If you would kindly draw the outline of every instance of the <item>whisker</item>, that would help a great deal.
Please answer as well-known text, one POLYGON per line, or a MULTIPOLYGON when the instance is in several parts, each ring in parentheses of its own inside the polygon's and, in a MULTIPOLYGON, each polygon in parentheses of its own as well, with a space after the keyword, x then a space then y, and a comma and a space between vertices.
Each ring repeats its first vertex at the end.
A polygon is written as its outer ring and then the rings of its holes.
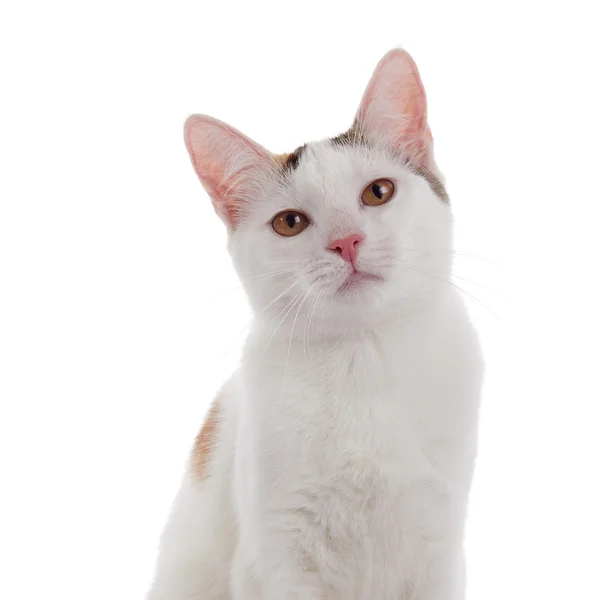
POLYGON ((256 275, 251 277, 251 279, 255 280, 264 279, 270 277, 274 277, 278 275, 283 275, 288 273, 292 274, 293 277, 294 273, 294 270, 292 269, 282 269, 280 270, 268 273, 264 273, 256 275))
POLYGON ((309 272, 295 282, 273 299, 265 306, 256 313, 257 315, 261 313, 270 307, 274 303, 278 300, 299 283, 311 274, 309 272))
POLYGON ((457 273, 444 274, 449 276, 460 279, 465 282, 474 285, 487 292, 493 294, 501 296, 500 292, 492 290, 482 284, 478 282, 457 274, 457 273))
POLYGON ((307 337, 310 332, 310 328, 312 320, 316 307, 321 296, 325 288, 322 288, 319 292, 314 302, 305 325, 304 332, 304 344, 303 342, 304 354, 307 355, 308 353, 309 346, 307 343, 307 337))
POLYGON ((430 277, 441 282, 453 287, 467 296, 477 303, 491 314, 496 318, 500 320, 500 317, 491 309, 471 293, 459 286, 453 282, 424 271, 417 269, 408 265, 402 261, 398 261, 403 263, 405 268, 407 268, 418 274, 430 277))
POLYGON ((452 250, 451 253, 457 256, 463 257, 472 258, 486 262, 502 268, 505 266, 497 261, 472 253, 458 250, 452 250))
POLYGON ((259 366, 261 365, 265 355, 270 345, 270 344, 276 333, 298 301, 299 301, 302 296, 302 290, 296 294, 293 299, 283 310, 289 306, 289 308, 273 331, 267 342, 259 360, 258 365, 259 366))
POLYGON ((309 296, 311 289, 317 284, 319 280, 317 280, 308 288, 302 300, 299 304, 297 310, 292 326, 288 347, 288 349, 282 384, 282 392, 284 392, 290 355, 294 332, 296 323, 302 307, 304 303, 309 296))

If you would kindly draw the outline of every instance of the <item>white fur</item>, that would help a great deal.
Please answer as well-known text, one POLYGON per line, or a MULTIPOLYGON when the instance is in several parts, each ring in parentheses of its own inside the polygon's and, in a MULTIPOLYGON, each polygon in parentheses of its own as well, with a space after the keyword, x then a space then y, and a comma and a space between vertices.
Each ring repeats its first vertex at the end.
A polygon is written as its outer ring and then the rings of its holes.
POLYGON ((449 205, 436 196, 427 182, 382 144, 339 147, 327 141, 309 144, 297 168, 284 178, 266 168, 256 199, 230 237, 230 253, 256 314, 240 368, 221 393, 222 416, 207 479, 200 481, 189 471, 163 536, 155 582, 148 600, 460 600, 464 597, 463 530, 476 447, 477 415, 482 368, 477 341, 462 302, 451 283, 451 215, 449 205), (346 294, 337 292, 352 268, 327 247, 328 241, 359 231, 366 236, 359 249, 358 268, 383 277, 346 294), (299 236, 287 238, 275 234, 269 222, 277 212, 291 207, 309 215, 312 224, 299 236), (369 182, 382 177, 395 181, 396 196, 380 207, 362 206, 359 195, 369 182))

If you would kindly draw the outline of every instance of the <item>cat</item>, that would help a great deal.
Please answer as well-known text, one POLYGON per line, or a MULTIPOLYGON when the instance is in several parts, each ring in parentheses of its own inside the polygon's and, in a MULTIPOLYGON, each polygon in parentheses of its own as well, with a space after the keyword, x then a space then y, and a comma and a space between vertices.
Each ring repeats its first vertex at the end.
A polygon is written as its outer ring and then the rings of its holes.
POLYGON ((185 477, 162 536, 155 578, 147 600, 458 600, 465 597, 463 530, 476 452, 478 412, 483 366, 478 340, 461 299, 449 281, 452 264, 452 220, 449 199, 433 157, 433 142, 427 119, 426 96, 415 62, 406 51, 396 48, 384 56, 375 69, 350 130, 334 138, 305 144, 289 154, 274 155, 226 124, 208 116, 192 115, 185 124, 185 141, 195 171, 228 231, 228 248, 255 315, 238 370, 220 391, 196 440, 185 477))

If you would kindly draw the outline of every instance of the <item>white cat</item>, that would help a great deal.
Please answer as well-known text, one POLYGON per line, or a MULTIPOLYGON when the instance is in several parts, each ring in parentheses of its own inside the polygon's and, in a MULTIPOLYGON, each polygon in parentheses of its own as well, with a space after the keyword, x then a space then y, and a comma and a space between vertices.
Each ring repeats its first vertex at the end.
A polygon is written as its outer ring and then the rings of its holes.
POLYGON ((197 439, 186 476, 162 538, 156 575, 148 600, 457 600, 464 597, 463 530, 475 455, 482 366, 477 339, 462 302, 449 281, 452 261, 450 205, 433 158, 424 91, 415 63, 404 50, 392 50, 380 61, 368 86, 351 130, 333 139, 306 144, 291 154, 275 156, 227 125, 206 116, 191 116, 185 125, 185 139, 195 170, 229 231, 229 251, 256 314, 239 369, 220 392, 197 439))

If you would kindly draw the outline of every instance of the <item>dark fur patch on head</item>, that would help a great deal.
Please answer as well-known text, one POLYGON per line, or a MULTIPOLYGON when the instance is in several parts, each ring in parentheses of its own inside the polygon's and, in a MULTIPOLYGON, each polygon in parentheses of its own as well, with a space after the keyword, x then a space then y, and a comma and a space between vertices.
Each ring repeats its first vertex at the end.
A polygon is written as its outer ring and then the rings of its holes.
POLYGON ((353 146, 359 144, 366 144, 366 140, 364 138, 359 132, 355 122, 350 129, 330 139, 331 144, 335 146, 344 146, 348 145, 353 146))
POLYGON ((449 203, 449 196, 443 184, 437 176, 429 170, 421 168, 417 168, 415 171, 416 174, 422 177, 427 181, 431 188, 434 193, 443 201, 449 203))
POLYGON ((298 167, 299 162, 306 148, 306 143, 289 154, 287 154, 282 162, 282 167, 284 171, 290 172, 294 170, 298 167))
MULTIPOLYGON (((349 130, 329 140, 335 146, 345 146, 368 145, 367 141, 364 136, 360 133, 355 122, 349 130)), ((449 202, 449 197, 443 184, 435 174, 428 170, 423 168, 415 168, 414 172, 426 180, 435 194, 444 202, 449 202)))
MULTIPOLYGON (((432 172, 424 168, 412 167, 404 160, 401 161, 416 174, 425 179, 435 194, 444 202, 449 202, 449 196, 443 184, 437 176, 432 172)), ((333 146, 354 146, 359 145, 368 146, 368 142, 365 138, 359 131, 355 122, 350 129, 334 137, 329 140, 333 146)), ((280 166, 284 173, 289 173, 297 169, 302 156, 307 148, 306 143, 289 154, 283 154, 275 156, 275 160, 280 166)))

